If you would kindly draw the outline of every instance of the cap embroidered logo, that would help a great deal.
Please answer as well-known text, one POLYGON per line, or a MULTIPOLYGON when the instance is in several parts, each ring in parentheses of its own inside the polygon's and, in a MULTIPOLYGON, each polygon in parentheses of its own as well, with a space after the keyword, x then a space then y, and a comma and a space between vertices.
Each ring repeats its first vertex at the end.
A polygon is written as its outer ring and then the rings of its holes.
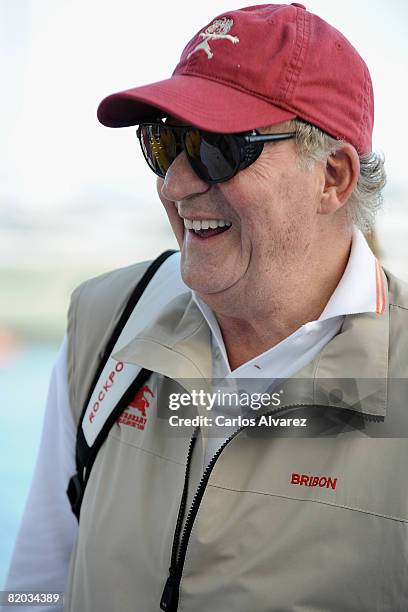
POLYGON ((210 60, 214 55, 209 45, 209 40, 214 40, 223 39, 228 40, 234 44, 239 43, 239 38, 228 34, 234 24, 233 19, 225 17, 224 18, 215 20, 211 25, 207 27, 205 31, 200 33, 199 36, 204 39, 188 54, 187 59, 189 59, 192 54, 200 50, 204 50, 210 60))

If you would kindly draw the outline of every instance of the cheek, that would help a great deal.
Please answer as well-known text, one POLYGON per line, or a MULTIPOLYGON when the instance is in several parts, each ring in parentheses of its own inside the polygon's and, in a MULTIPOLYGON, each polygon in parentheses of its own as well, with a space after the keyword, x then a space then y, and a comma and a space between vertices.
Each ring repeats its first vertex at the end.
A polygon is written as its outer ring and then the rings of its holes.
POLYGON ((165 209, 175 236, 181 248, 184 236, 184 226, 182 221, 178 214, 176 207, 173 201, 171 201, 163 197, 161 190, 164 180, 158 177, 156 184, 157 192, 160 199, 165 209))
POLYGON ((256 258, 275 260, 277 255, 306 248, 316 219, 317 188, 316 181, 309 173, 275 168, 271 169, 271 162, 263 164, 255 164, 236 176, 235 183, 231 182, 225 192, 225 197, 233 203, 240 220, 240 238, 243 251, 251 251, 256 258))
POLYGON ((164 183, 164 179, 160 178, 156 178, 156 188, 159 198, 161 201, 166 210, 170 207, 170 203, 171 204, 175 205, 168 200, 166 200, 162 194, 162 188, 164 183))
POLYGON ((272 175, 269 168, 269 174, 264 173, 254 165, 241 172, 232 180, 225 184, 223 195, 234 213, 231 218, 240 231, 242 241, 254 240, 272 226, 276 226, 282 221, 281 217, 283 210, 281 203, 282 196, 279 192, 282 187, 280 178, 272 175), (235 216, 240 221, 236 224, 235 216))

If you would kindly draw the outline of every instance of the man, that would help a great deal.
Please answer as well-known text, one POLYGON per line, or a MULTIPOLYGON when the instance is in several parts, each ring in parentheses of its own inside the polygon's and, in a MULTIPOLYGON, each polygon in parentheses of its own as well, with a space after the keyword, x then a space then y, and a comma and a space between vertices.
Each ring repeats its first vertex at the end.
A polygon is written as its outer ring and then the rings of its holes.
MULTIPOLYGON (((341 611, 406 610, 408 605, 407 488, 405 469, 408 452, 404 437, 396 438, 394 420, 406 427, 404 398, 390 382, 407 377, 407 292, 400 282, 382 271, 359 230, 371 227, 385 181, 382 159, 372 152, 373 98, 368 68, 349 42, 335 29, 297 4, 263 5, 232 11, 216 18, 189 42, 171 79, 108 96, 98 109, 100 122, 113 127, 137 125, 142 152, 157 177, 158 191, 181 249, 179 276, 177 256, 168 257, 142 294, 140 288, 149 265, 139 264, 89 281, 75 291, 70 308, 68 334, 55 372, 39 463, 10 574, 9 585, 66 589, 66 611, 236 610, 241 611, 337 610, 341 611), (179 391, 211 390, 214 379, 235 381, 237 387, 275 391, 274 402, 254 417, 250 407, 242 411, 253 423, 241 426, 226 418, 238 412, 218 404, 226 429, 214 434, 203 425, 189 437, 176 435, 161 405, 180 396, 179 391), (321 436, 288 438, 273 432, 274 422, 260 419, 275 414, 296 421, 313 422, 321 436), (23 549, 37 543, 32 521, 44 521, 46 503, 52 503, 51 527, 43 532, 38 567, 33 580, 17 579, 19 572, 33 572, 33 553, 23 549), (80 520, 74 551, 75 527, 64 494, 69 478, 78 469, 77 479, 70 481, 70 499, 80 520), (78 423, 80 451, 74 466, 73 447, 78 423), (93 445, 106 429, 102 446, 93 453, 93 445), (58 434, 63 448, 52 448, 58 434), (90 464, 80 458, 90 450, 90 464)), ((207 406, 197 403, 194 414, 208 416, 207 406)))

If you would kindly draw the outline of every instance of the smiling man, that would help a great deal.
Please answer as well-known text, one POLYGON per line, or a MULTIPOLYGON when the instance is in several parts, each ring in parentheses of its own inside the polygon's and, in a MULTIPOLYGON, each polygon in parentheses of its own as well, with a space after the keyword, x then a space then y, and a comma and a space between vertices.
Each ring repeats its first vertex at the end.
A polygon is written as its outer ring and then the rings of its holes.
POLYGON ((225 182, 210 185, 193 171, 187 153, 181 153, 170 166, 163 179, 158 178, 158 193, 165 207, 181 251, 181 273, 184 280, 215 313, 221 328, 231 370, 236 368, 280 342, 306 322, 318 319, 343 274, 349 255, 351 239, 351 225, 345 204, 357 183, 360 168, 358 155, 354 147, 347 143, 333 143, 334 155, 314 163, 313 167, 301 165, 295 139, 297 127, 287 123, 274 125, 269 131, 277 140, 265 144, 262 154, 254 163, 225 182), (215 222, 222 227, 208 230, 209 224, 215 222), (300 306, 298 297, 299 293, 303 298, 300 306))
POLYGON ((154 261, 130 266, 87 281, 72 294, 67 333, 52 380, 41 450, 8 580, 8 589, 65 590, 66 612, 196 611, 289 612, 297 610, 367 612, 408 610, 408 511, 406 409, 408 295, 403 284, 381 268, 362 235, 372 228, 385 180, 383 159, 371 150, 373 98, 370 76, 364 61, 342 34, 299 4, 253 6, 217 16, 188 43, 171 78, 108 96, 97 110, 100 121, 110 127, 136 126, 142 154, 157 178, 157 189, 180 248, 180 253, 164 253, 154 261), (182 408, 190 409, 184 422, 200 426, 175 432, 182 408))

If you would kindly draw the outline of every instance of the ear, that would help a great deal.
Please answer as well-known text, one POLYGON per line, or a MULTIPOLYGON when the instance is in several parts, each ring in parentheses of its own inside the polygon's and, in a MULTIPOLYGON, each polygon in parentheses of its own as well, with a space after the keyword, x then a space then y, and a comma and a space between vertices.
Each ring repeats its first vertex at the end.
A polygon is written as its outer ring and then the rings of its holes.
POLYGON ((326 163, 325 174, 325 183, 320 202, 318 213, 323 214, 329 214, 334 213, 346 203, 354 188, 358 180, 360 169, 360 164, 358 154, 354 147, 348 143, 344 143, 336 153, 329 156, 326 163))

